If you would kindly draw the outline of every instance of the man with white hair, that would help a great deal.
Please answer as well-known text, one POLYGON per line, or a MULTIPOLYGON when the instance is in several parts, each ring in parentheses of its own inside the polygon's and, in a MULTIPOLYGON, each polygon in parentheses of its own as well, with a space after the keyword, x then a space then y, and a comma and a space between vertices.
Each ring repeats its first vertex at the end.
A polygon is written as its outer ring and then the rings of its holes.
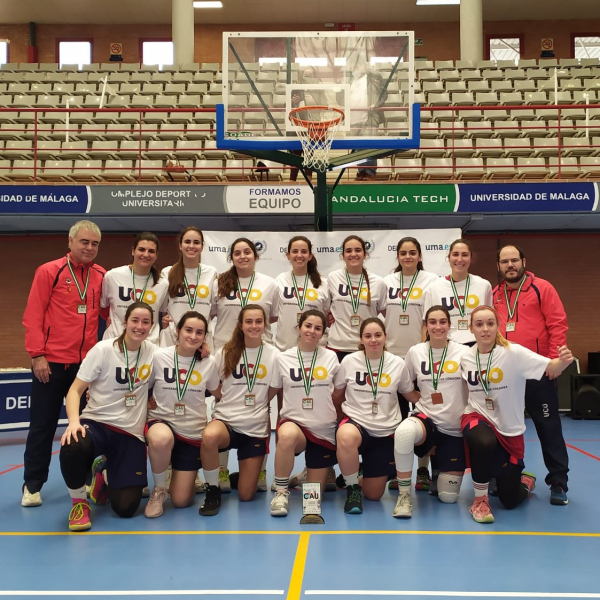
POLYGON ((71 227, 68 238, 69 253, 61 258, 41 265, 36 271, 23 318, 25 330, 25 346, 32 359, 32 385, 30 399, 30 425, 24 456, 24 481, 21 505, 26 507, 42 505, 40 490, 48 477, 53 442, 64 398, 76 376, 81 362, 98 339, 98 322, 101 290, 105 269, 94 263, 101 238, 101 232, 95 223, 83 219, 71 227))

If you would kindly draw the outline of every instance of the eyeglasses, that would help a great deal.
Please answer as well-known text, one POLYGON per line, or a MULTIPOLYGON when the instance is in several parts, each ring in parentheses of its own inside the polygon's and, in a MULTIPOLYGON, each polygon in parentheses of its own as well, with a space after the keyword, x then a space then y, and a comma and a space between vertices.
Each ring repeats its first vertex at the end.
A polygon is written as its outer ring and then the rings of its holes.
POLYGON ((523 261, 522 260, 521 258, 513 258, 511 259, 503 259, 499 261, 499 265, 505 266, 509 264, 517 264, 523 261))

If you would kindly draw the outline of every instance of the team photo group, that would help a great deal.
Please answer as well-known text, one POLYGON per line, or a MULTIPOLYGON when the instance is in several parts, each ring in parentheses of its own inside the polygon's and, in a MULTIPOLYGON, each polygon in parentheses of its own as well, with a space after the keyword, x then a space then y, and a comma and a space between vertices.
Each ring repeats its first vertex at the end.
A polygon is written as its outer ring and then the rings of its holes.
POLYGON ((567 345, 567 317, 555 287, 529 270, 524 249, 508 243, 497 252, 498 286, 470 272, 474 250, 469 240, 457 239, 448 246, 445 276, 427 271, 419 239, 408 236, 398 240, 395 264, 369 264, 368 244, 358 235, 347 235, 342 243, 338 269, 321 274, 309 237, 294 235, 287 244, 288 268, 274 278, 262 273, 257 246, 245 236, 234 240, 226 254, 231 267, 220 274, 212 264, 202 231, 191 225, 178 234, 179 258, 159 271, 159 238, 151 232, 138 233, 123 266, 107 271, 96 263, 102 233, 92 221, 78 221, 68 232, 68 253, 37 268, 24 314, 25 346, 32 360, 31 407, 21 504, 28 508, 42 505, 42 487, 48 480, 54 437, 65 397, 68 423, 60 441, 60 467, 71 503, 67 526, 72 532, 91 529, 91 505, 108 504, 119 517, 134 517, 150 484, 149 498, 143 509, 147 518, 158 518, 169 504, 179 508, 190 506, 199 487, 206 490, 198 513, 203 516, 218 515, 224 494, 236 488, 240 501, 251 501, 258 491, 273 490, 269 511, 273 517, 285 517, 291 508, 289 489, 301 480, 346 490, 345 514, 360 514, 389 489, 398 491, 392 517, 411 518, 414 491, 427 491, 442 503, 457 503, 465 471, 470 470, 474 493, 469 510, 476 523, 494 523, 490 496, 497 496, 501 507, 512 510, 527 498, 536 485, 536 475, 525 470, 525 410, 532 419, 540 441, 551 505, 568 504, 568 457, 559 415, 556 379, 574 359, 567 345), (237 449, 239 472, 230 472, 228 462, 231 449, 237 449), (305 470, 292 477, 296 457, 304 452, 305 470), (267 484, 267 455, 274 451, 274 472, 267 484), (103 337, 98 341, 100 320, 107 322, 103 337))

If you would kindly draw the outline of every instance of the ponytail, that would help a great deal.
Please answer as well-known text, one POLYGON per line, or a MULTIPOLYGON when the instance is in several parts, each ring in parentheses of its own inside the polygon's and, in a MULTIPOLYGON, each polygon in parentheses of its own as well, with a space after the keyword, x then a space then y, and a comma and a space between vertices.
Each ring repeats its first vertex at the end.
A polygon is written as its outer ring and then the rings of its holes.
POLYGON ((307 244, 308 249, 312 257, 307 264, 307 272, 313 286, 317 289, 322 285, 322 280, 317 265, 317 260, 313 253, 311 241, 306 236, 298 235, 291 238, 288 243, 287 251, 288 255, 294 242, 301 241, 307 244))

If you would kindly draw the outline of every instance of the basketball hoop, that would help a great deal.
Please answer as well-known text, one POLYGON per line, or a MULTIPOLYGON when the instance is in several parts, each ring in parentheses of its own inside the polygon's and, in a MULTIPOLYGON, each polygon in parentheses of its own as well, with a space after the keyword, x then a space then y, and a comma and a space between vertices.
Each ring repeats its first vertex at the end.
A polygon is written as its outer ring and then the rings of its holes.
POLYGON ((329 165, 329 156, 332 144, 340 124, 344 118, 344 112, 339 108, 323 106, 304 106, 292 109, 289 113, 289 119, 301 142, 304 156, 303 166, 324 172, 329 165))

